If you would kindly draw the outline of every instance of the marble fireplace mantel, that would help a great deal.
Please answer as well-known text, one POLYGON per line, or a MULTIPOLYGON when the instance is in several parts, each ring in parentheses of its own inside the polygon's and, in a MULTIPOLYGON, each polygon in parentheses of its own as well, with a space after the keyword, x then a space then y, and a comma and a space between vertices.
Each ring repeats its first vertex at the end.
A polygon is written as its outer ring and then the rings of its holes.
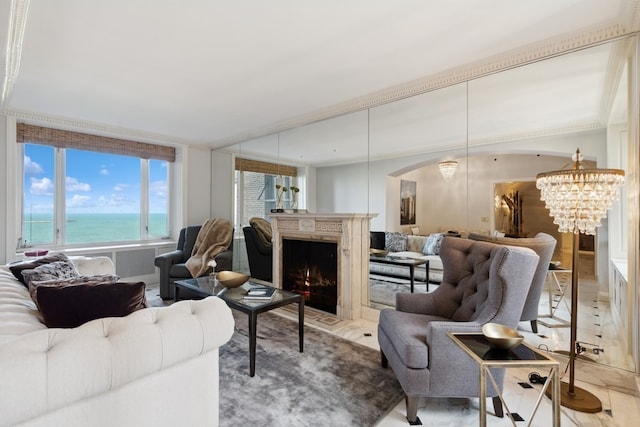
POLYGON ((283 239, 320 241, 325 242, 336 242, 338 251, 338 300, 336 313, 339 318, 349 320, 362 318, 363 290, 368 291, 369 279, 368 263, 369 255, 369 221, 377 214, 343 213, 272 213, 273 251, 273 285, 282 288, 282 249, 283 239))

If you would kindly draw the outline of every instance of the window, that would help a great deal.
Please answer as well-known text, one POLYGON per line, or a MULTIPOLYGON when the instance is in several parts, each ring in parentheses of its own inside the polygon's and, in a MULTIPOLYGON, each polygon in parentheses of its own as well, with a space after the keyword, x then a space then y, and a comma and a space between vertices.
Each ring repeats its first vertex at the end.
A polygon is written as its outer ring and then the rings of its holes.
MULTIPOLYGON (((242 234, 241 227, 249 224, 249 220, 253 217, 259 217, 268 219, 272 209, 276 207, 276 182, 288 188, 297 184, 297 168, 289 166, 244 159, 236 157, 235 174, 235 204, 236 208, 235 229, 237 233, 242 234)), ((291 208, 290 191, 283 193, 283 208, 291 208)))
MULTIPOLYGON (((106 152, 92 149, 85 150, 76 142, 67 144, 53 143, 48 140, 41 144, 20 140, 20 127, 18 131, 23 160, 22 245, 73 245, 91 243, 127 242, 162 238, 168 235, 168 191, 169 163, 166 159, 143 158, 126 149, 106 152), (112 152, 123 150, 122 154, 112 152)), ((108 137, 106 143, 100 140, 101 148, 109 147, 108 137)))

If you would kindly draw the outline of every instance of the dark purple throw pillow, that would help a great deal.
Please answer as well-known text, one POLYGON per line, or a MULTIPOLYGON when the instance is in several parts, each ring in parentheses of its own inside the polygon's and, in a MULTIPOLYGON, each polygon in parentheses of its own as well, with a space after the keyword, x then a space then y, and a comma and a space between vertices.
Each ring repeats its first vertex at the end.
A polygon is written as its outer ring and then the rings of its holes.
POLYGON ((35 296, 35 300, 47 326, 51 328, 73 328, 95 319, 107 317, 122 317, 147 306, 145 292, 145 282, 119 282, 114 283, 83 284, 62 286, 37 286, 35 296))

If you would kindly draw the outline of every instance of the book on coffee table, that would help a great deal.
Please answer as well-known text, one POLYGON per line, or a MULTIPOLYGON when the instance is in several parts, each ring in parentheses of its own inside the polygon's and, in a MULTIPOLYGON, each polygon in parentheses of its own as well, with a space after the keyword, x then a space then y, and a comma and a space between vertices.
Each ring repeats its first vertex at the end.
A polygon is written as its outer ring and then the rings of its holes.
POLYGON ((270 300, 274 295, 276 289, 272 287, 265 287, 258 286, 250 288, 244 296, 243 299, 248 300, 270 300))

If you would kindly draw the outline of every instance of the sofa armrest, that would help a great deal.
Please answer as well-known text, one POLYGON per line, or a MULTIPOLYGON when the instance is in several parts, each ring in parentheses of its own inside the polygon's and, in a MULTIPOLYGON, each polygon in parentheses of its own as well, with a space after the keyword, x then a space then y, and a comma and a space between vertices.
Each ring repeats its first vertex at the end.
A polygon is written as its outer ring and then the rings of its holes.
MULTIPOLYGON (((448 332, 473 333, 481 333, 482 323, 474 322, 434 321, 427 325, 426 337, 429 351, 429 370, 431 374, 431 385, 436 390, 440 384, 447 384, 447 389, 454 390, 458 387, 458 393, 478 388, 479 382, 479 365, 460 347, 448 336, 448 332)), ((497 383, 501 388, 504 374, 502 370, 493 370, 497 383)), ((487 396, 495 396, 496 392, 491 384, 487 384, 487 396)))
POLYGON ((420 314, 435 314, 436 312, 434 305, 433 295, 428 293, 427 294, 407 293, 396 293, 396 302, 395 307, 397 311, 420 314))
POLYGON ((183 262, 184 254, 182 250, 176 250, 161 254, 155 257, 154 261, 154 265, 162 270, 164 268, 170 268, 174 264, 183 262))
POLYGON ((216 262, 216 266, 215 271, 231 271, 233 268, 232 264, 233 250, 227 250, 216 255, 214 258, 216 262))
POLYGON ((230 310, 224 302, 215 296, 197 301, 181 301, 168 307, 143 309, 121 318, 105 318, 92 321, 74 329, 47 329, 26 334, 0 345, 0 425, 13 425, 79 401, 103 394, 213 351, 217 352, 219 347, 229 340, 234 330, 234 321, 230 310))
POLYGON ((111 258, 104 256, 93 257, 81 256, 70 256, 69 258, 76 268, 79 274, 89 276, 89 275, 106 274, 115 274, 115 267, 111 258))

